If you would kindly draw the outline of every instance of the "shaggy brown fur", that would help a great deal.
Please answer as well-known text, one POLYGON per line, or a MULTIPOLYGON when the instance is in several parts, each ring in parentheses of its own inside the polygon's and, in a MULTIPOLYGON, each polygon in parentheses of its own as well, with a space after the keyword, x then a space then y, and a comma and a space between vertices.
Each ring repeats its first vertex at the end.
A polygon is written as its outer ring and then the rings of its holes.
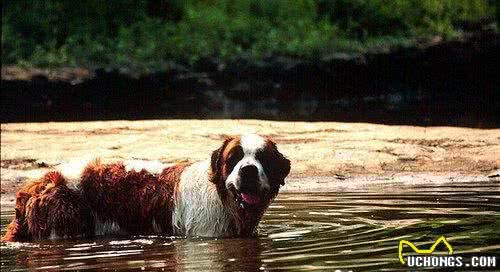
POLYGON ((167 234, 172 234, 171 218, 174 190, 180 179, 180 175, 186 166, 181 164, 166 168, 160 175, 153 175, 145 170, 139 171, 126 171, 123 163, 105 164, 95 161, 87 166, 82 173, 79 189, 69 189, 64 178, 59 172, 50 172, 40 179, 28 184, 17 193, 16 200, 15 217, 8 227, 6 233, 1 239, 5 241, 26 241, 49 238, 52 234, 58 237, 74 237, 79 236, 90 237, 94 235, 95 225, 94 219, 103 222, 111 221, 117 222, 120 228, 131 234, 146 234, 155 232, 152 221, 156 222, 157 231, 167 234))
POLYGON ((66 181, 59 172, 49 172, 39 180, 28 184, 17 193, 16 200, 15 217, 8 227, 5 235, 1 240, 8 241, 26 241, 47 238, 52 234, 62 237, 75 237, 80 235, 87 236, 93 234, 93 219, 90 209, 80 195, 74 190, 67 187, 66 181))
POLYGON ((160 175, 154 175, 144 170, 138 171, 126 171, 124 165, 119 163, 104 165, 97 162, 88 166, 83 172, 81 182, 81 189, 86 200, 100 222, 117 222, 122 230, 132 234, 146 234, 154 232, 153 219, 161 229, 162 233, 172 234, 171 219, 171 211, 173 207, 173 199, 175 188, 180 179, 180 175, 186 165, 178 165, 164 169, 160 175))

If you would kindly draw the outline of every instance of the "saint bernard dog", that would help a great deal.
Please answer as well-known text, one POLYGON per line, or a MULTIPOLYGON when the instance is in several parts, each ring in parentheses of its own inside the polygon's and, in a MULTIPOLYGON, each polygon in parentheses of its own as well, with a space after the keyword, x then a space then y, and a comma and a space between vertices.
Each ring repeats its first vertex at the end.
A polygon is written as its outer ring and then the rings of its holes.
POLYGON ((48 173, 38 180, 28 184, 17 193, 16 198, 15 216, 2 239, 6 241, 27 241, 47 239, 100 236, 105 235, 142 235, 155 234, 180 236, 225 237, 241 237, 254 235, 258 224, 265 211, 277 194, 290 170, 290 161, 279 152, 274 142, 269 139, 253 134, 243 136, 226 138, 221 147, 213 152, 207 160, 190 164, 186 163, 168 166, 155 173, 140 165, 131 166, 126 163, 103 164, 97 160, 87 164, 75 182, 68 182, 64 173, 54 171, 48 173))

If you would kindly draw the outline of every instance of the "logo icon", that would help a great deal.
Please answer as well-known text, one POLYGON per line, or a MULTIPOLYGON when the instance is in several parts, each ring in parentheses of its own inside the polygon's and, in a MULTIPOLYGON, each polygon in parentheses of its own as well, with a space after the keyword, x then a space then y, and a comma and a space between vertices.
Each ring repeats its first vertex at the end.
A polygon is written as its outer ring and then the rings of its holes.
POLYGON ((402 264, 405 264, 405 262, 402 254, 403 246, 406 245, 410 246, 417 254, 432 254, 435 250, 438 245, 442 242, 447 248, 448 249, 448 253, 451 254, 453 253, 453 249, 444 236, 442 236, 436 240, 432 246, 428 249, 418 249, 412 242, 405 240, 400 240, 398 252, 399 256, 399 259, 402 264))

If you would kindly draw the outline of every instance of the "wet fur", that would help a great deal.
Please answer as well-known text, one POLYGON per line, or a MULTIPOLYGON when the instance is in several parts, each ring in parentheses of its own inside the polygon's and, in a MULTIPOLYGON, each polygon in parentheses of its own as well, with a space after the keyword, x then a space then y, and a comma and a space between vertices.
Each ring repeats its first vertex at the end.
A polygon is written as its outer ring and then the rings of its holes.
POLYGON ((171 221, 171 212, 173 208, 173 197, 175 188, 180 178, 180 174, 187 164, 182 164, 165 168, 160 175, 154 175, 144 170, 138 171, 132 170, 127 172, 123 163, 105 164, 95 161, 87 166, 83 171, 80 182, 76 188, 69 188, 63 176, 57 172, 50 172, 40 179, 27 185, 18 192, 16 196, 15 219, 8 225, 6 234, 1 239, 5 241, 25 241, 55 238, 91 237, 95 235, 118 234, 146 234, 155 233, 172 234, 171 221))
POLYGON ((82 197, 74 190, 68 188, 67 183, 60 173, 56 172, 49 172, 39 180, 31 183, 22 188, 16 196, 15 219, 8 225, 6 234, 2 239, 6 241, 28 241, 36 239, 42 239, 56 235, 60 237, 69 237, 88 236, 92 234, 94 221, 89 207, 82 197))

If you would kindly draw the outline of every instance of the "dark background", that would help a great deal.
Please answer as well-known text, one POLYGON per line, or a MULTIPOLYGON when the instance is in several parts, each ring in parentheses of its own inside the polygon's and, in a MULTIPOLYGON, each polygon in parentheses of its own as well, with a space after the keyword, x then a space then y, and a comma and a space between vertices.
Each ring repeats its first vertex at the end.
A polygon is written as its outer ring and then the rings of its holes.
POLYGON ((370 0, 266 1, 235 0, 215 1, 61 1, 33 1, 2 1, 2 122, 65 121, 115 119, 186 118, 254 118, 279 120, 338 121, 357 121, 392 124, 441 125, 480 127, 499 127, 498 50, 497 18, 499 13, 495 1, 479 0, 400 0, 392 1, 370 0))

